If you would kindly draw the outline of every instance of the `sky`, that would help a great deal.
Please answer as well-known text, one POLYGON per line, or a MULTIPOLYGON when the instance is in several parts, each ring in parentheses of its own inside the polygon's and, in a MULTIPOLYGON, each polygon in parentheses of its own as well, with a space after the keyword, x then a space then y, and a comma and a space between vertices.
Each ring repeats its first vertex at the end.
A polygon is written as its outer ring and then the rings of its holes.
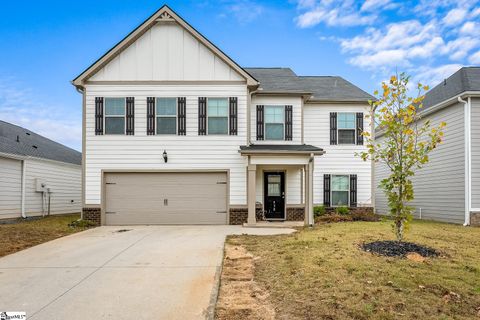
POLYGON ((60 0, 2 1, 0 11, 0 120, 17 124, 81 151, 81 96, 69 82, 79 74, 165 3, 243 67, 290 67, 299 75, 339 75, 370 93, 380 87, 380 83, 396 72, 405 72, 412 76, 412 81, 434 86, 463 66, 480 65, 480 0, 436 0, 405 1, 395 0, 338 1, 332 0, 236 0, 161 1, 153 0, 84 0, 80 2, 60 0))

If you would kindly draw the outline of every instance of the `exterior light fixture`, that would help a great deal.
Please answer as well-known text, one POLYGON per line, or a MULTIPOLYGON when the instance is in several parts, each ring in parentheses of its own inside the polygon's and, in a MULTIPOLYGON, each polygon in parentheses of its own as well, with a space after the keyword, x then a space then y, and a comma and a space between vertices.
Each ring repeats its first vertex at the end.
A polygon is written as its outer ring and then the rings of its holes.
POLYGON ((168 156, 166 150, 164 150, 163 155, 164 162, 167 163, 168 161, 168 156))

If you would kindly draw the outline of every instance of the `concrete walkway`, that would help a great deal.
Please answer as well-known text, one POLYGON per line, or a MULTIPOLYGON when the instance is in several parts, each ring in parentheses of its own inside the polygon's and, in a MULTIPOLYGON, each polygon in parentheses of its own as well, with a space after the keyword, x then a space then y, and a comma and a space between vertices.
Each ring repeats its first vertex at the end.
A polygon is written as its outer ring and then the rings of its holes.
POLYGON ((280 229, 244 228, 237 226, 133 226, 129 227, 101 227, 55 240, 5 257, 0 258, 0 311, 27 311, 27 319, 70 319, 203 319, 212 317, 219 273, 222 261, 225 235, 245 233, 262 235, 292 233, 293 229, 280 229))

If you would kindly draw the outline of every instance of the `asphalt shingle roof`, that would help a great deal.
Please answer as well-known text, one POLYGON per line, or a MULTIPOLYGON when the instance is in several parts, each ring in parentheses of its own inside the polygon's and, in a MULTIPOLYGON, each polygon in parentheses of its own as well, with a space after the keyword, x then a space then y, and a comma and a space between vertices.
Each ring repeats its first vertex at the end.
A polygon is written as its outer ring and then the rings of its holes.
POLYGON ((307 92, 312 94, 310 100, 321 101, 367 101, 375 98, 359 88, 341 77, 335 76, 298 76, 289 68, 243 68, 260 82, 260 87, 262 91, 267 92, 300 93, 305 93, 307 92))
POLYGON ((424 102, 423 102, 425 110, 441 102, 456 96, 463 92, 470 91, 480 91, 480 67, 463 67, 439 84, 426 93, 424 102))
POLYGON ((77 151, 44 137, 24 128, 0 120, 0 152, 4 153, 48 159, 52 160, 80 165, 82 158, 81 153, 77 151))

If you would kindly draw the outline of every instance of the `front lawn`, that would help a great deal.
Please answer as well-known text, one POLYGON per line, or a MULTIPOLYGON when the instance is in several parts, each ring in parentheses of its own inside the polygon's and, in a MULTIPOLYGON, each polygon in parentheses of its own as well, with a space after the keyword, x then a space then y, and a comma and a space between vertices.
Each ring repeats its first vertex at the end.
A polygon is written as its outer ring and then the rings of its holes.
POLYGON ((373 255, 358 248, 362 243, 378 240, 393 240, 394 236, 389 222, 354 222, 317 225, 313 230, 305 229, 292 235, 278 236, 230 236, 227 241, 231 245, 242 245, 253 255, 255 263, 254 281, 262 288, 268 291, 278 319, 470 319, 480 317, 480 228, 466 228, 462 226, 430 222, 417 221, 412 223, 412 227, 405 240, 428 246, 440 251, 440 256, 419 262, 406 259, 373 255))
POLYGON ((0 257, 52 240, 61 237, 81 231, 85 230, 88 226, 84 226, 70 227, 69 224, 80 218, 80 214, 69 214, 71 215, 49 216, 43 218, 31 220, 18 220, 18 222, 6 224, 0 224, 0 257))

